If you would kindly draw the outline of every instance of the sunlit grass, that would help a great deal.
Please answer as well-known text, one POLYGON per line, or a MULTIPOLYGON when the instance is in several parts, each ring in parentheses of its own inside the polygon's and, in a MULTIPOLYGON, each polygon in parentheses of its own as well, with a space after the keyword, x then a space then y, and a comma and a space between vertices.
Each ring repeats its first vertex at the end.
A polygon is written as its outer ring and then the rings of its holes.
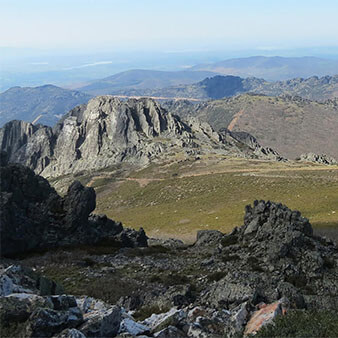
POLYGON ((271 162, 257 162, 247 163, 241 159, 232 162, 214 163, 209 166, 186 163, 155 167, 155 165, 131 175, 136 181, 124 181, 115 189, 98 197, 96 212, 105 213, 113 219, 121 221, 127 226, 135 228, 142 226, 151 236, 165 237, 169 236, 193 240, 198 229, 216 229, 228 233, 233 227, 242 225, 245 205, 250 204, 256 199, 270 200, 282 203, 293 209, 299 209, 304 216, 309 218, 314 227, 338 226, 338 171, 336 167, 316 167, 308 166, 304 168, 271 162), (143 178, 161 177, 161 180, 153 181, 143 186, 137 181, 143 178))

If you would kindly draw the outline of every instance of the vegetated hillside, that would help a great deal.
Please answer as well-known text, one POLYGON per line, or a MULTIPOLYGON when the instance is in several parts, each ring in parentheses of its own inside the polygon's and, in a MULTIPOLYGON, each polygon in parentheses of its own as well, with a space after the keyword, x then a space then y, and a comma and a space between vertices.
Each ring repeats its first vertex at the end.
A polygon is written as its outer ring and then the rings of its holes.
POLYGON ((263 94, 273 96, 288 94, 293 96, 297 95, 310 100, 323 101, 338 97, 338 75, 319 78, 315 76, 307 79, 297 78, 291 80, 274 82, 270 82, 253 77, 244 79, 236 76, 223 76, 217 75, 194 84, 175 86, 165 88, 157 89, 133 90, 125 91, 124 94, 129 95, 148 96, 162 98, 189 99, 200 100, 217 99, 225 97, 229 97, 246 92, 263 94))
POLYGON ((334 60, 312 57, 281 57, 277 56, 273 57, 255 56, 254 57, 230 59, 210 64, 202 64, 192 67, 191 70, 202 71, 210 71, 228 75, 235 75, 243 77, 257 77, 275 81, 281 80, 285 80, 298 77, 306 78, 315 75, 319 76, 334 75, 338 73, 338 60, 334 60))
POLYGON ((143 90, 148 88, 155 89, 184 84, 191 84, 210 76, 216 75, 214 72, 202 71, 166 71, 144 70, 140 69, 138 70, 131 70, 119 73, 100 80, 93 81, 89 84, 85 86, 77 88, 79 90, 93 95, 122 94, 127 91, 132 90, 143 90))
MULTIPOLYGON (((306 217, 310 217, 315 227, 335 236, 337 240, 338 212, 337 208, 338 166, 327 166, 298 162, 283 162, 242 159, 234 159, 211 155, 206 155, 197 160, 193 157, 164 163, 154 163, 146 168, 132 172, 125 176, 116 177, 116 170, 107 169, 95 177, 80 176, 76 178, 96 188, 97 194, 97 214, 105 213, 113 219, 121 221, 128 226, 138 225, 143 227, 150 236, 173 237, 193 241, 195 232, 199 230, 216 229, 228 233, 241 221, 243 208, 254 196, 268 200, 278 200, 289 205, 293 208, 301 209, 306 217)), ((60 188, 56 180, 54 186, 60 188)))
POLYGON ((0 126, 11 120, 22 120, 27 122, 31 122, 35 121, 46 125, 53 126, 60 118, 64 114, 79 104, 87 103, 91 96, 87 94, 76 91, 64 89, 53 85, 43 85, 45 86, 33 87, 13 87, 2 93, 0 93, 0 126))
POLYGON ((321 154, 322 153, 338 158, 338 100, 330 100, 324 103, 315 102, 292 96, 273 97, 258 95, 245 94, 236 97, 206 102, 196 105, 186 102, 169 102, 165 104, 166 108, 174 114, 178 114, 183 117, 190 115, 196 116, 200 119, 209 123, 217 130, 224 128, 228 128, 233 131, 245 131, 256 137, 257 141, 263 145, 268 145, 279 152, 282 156, 293 159, 304 153, 312 152, 321 154))
POLYGON ((42 125, 37 126, 21 121, 10 121, 0 129, 0 146, 2 150, 7 152, 11 162, 21 163, 27 166, 46 177, 54 177, 70 173, 74 174, 82 171, 97 170, 124 162, 131 163, 141 166, 160 159, 165 160, 169 157, 198 155, 208 153, 230 156, 261 158, 281 159, 279 155, 269 148, 264 149, 253 139, 249 143, 226 130, 218 133, 214 131, 208 123, 201 123, 196 117, 183 120, 169 113, 153 100, 147 99, 122 101, 112 96, 101 96, 90 100, 88 104, 76 107, 61 119, 53 129, 42 125))

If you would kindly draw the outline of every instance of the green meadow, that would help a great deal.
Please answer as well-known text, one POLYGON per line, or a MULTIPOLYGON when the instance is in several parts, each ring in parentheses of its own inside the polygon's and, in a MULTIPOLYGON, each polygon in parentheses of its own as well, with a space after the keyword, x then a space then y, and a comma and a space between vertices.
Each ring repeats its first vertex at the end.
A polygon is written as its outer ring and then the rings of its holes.
POLYGON ((314 228, 338 228, 338 167, 296 163, 283 163, 238 159, 205 158, 198 161, 194 160, 162 164, 153 164, 143 170, 135 171, 123 178, 110 177, 109 171, 91 181, 98 194, 96 213, 104 213, 114 220, 120 221, 126 226, 135 228, 143 227, 150 236, 159 237, 176 237, 189 242, 195 239, 197 230, 215 229, 227 232, 243 223, 244 207, 257 199, 269 200, 282 203, 293 209, 299 209, 304 216, 309 218, 314 228))

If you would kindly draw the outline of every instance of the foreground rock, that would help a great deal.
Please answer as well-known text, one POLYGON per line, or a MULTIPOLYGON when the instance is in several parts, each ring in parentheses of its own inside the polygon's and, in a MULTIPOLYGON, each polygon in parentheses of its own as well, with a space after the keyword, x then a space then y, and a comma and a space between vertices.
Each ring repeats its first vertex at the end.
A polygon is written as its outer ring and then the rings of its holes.
POLYGON ((9 266, 4 263, 0 275, 0 299, 3 329, 15 336, 93 337, 117 336, 122 337, 140 336, 157 337, 232 337, 244 334, 253 334, 280 316, 296 310, 338 311, 338 250, 336 245, 328 239, 314 236, 310 221, 280 203, 255 201, 253 205, 246 207, 243 225, 226 234, 216 231, 199 231, 195 245, 185 246, 176 241, 151 241, 152 246, 143 248, 122 248, 111 254, 95 252, 85 257, 91 265, 79 264, 79 255, 64 252, 66 259, 59 259, 48 253, 37 258, 28 258, 20 261, 40 270, 55 274, 64 282, 66 288, 72 287, 78 293, 74 296, 67 294, 54 282, 16 264, 9 266), (74 283, 80 284, 78 289, 74 288, 74 283), (70 272, 64 273, 57 274, 58 270, 70 272))
POLYGON ((64 198, 60 197, 44 178, 35 175, 33 171, 20 165, 12 164, 7 164, 3 154, 0 170, 1 180, 1 208, 0 212, 1 228, 1 255, 6 256, 41 249, 79 244, 96 244, 102 241, 111 242, 111 245, 122 247, 147 246, 147 238, 142 228, 138 231, 123 228, 121 223, 117 223, 104 216, 90 214, 96 207, 96 196, 93 188, 86 188, 79 182, 75 181, 69 188, 64 198))

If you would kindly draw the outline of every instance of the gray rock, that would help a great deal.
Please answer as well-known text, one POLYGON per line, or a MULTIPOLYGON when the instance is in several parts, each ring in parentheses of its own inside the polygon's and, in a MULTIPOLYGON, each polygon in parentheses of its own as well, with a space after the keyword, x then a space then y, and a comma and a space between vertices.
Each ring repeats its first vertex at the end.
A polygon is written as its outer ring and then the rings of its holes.
POLYGON ((25 322, 36 309, 41 307, 46 308, 52 308, 52 304, 44 298, 35 294, 19 293, 13 293, 5 297, 0 297, 0 318, 1 322, 12 323, 18 323, 25 322))
POLYGON ((74 329, 66 329, 62 331, 62 332, 57 335, 53 336, 53 338, 86 338, 86 337, 82 332, 78 330, 73 328, 74 329))
POLYGON ((197 239, 194 245, 197 246, 215 246, 216 243, 220 242, 224 235, 224 234, 219 231, 215 230, 199 230, 197 233, 197 239))
POLYGON ((337 160, 329 155, 323 154, 308 153, 306 154, 301 154, 299 160, 303 162, 310 162, 322 164, 327 165, 334 165, 338 164, 337 160))
POLYGON ((85 336, 90 337, 115 337, 119 331, 122 319, 121 316, 121 309, 117 306, 113 306, 108 310, 103 312, 99 311, 95 311, 86 313, 84 317, 85 322, 80 326, 78 328, 85 336))
POLYGON ((157 338, 171 338, 173 337, 182 338, 187 336, 180 330, 177 327, 169 325, 169 326, 162 330, 158 332, 154 333, 154 335, 153 336, 157 338))
POLYGON ((74 328, 83 322, 83 318, 82 314, 78 308, 72 308, 67 311, 58 311, 50 309, 44 308, 39 308, 33 312, 29 319, 29 323, 26 329, 26 337, 52 337, 56 333, 60 332, 66 328, 74 328))
POLYGON ((149 333, 150 331, 149 327, 147 326, 137 322, 130 317, 127 317, 123 319, 120 325, 120 333, 125 332, 126 332, 132 335, 133 336, 138 336, 145 333, 149 333))
POLYGON ((256 142, 254 146, 248 145, 240 137, 235 138, 229 131, 218 133, 213 130, 210 125, 193 118, 183 121, 178 117, 169 113, 153 100, 146 99, 122 101, 112 96, 100 96, 89 101, 87 105, 83 105, 75 108, 65 115, 53 129, 41 125, 37 126, 19 121, 10 122, 0 129, 0 150, 8 152, 10 162, 19 163, 28 166, 37 173, 45 177, 55 177, 63 175, 96 170, 104 168, 124 162, 132 163, 139 166, 143 166, 154 160, 164 159, 174 150, 181 153, 185 156, 197 156, 209 153, 255 158, 279 159, 279 155, 271 150, 260 147, 256 142))

